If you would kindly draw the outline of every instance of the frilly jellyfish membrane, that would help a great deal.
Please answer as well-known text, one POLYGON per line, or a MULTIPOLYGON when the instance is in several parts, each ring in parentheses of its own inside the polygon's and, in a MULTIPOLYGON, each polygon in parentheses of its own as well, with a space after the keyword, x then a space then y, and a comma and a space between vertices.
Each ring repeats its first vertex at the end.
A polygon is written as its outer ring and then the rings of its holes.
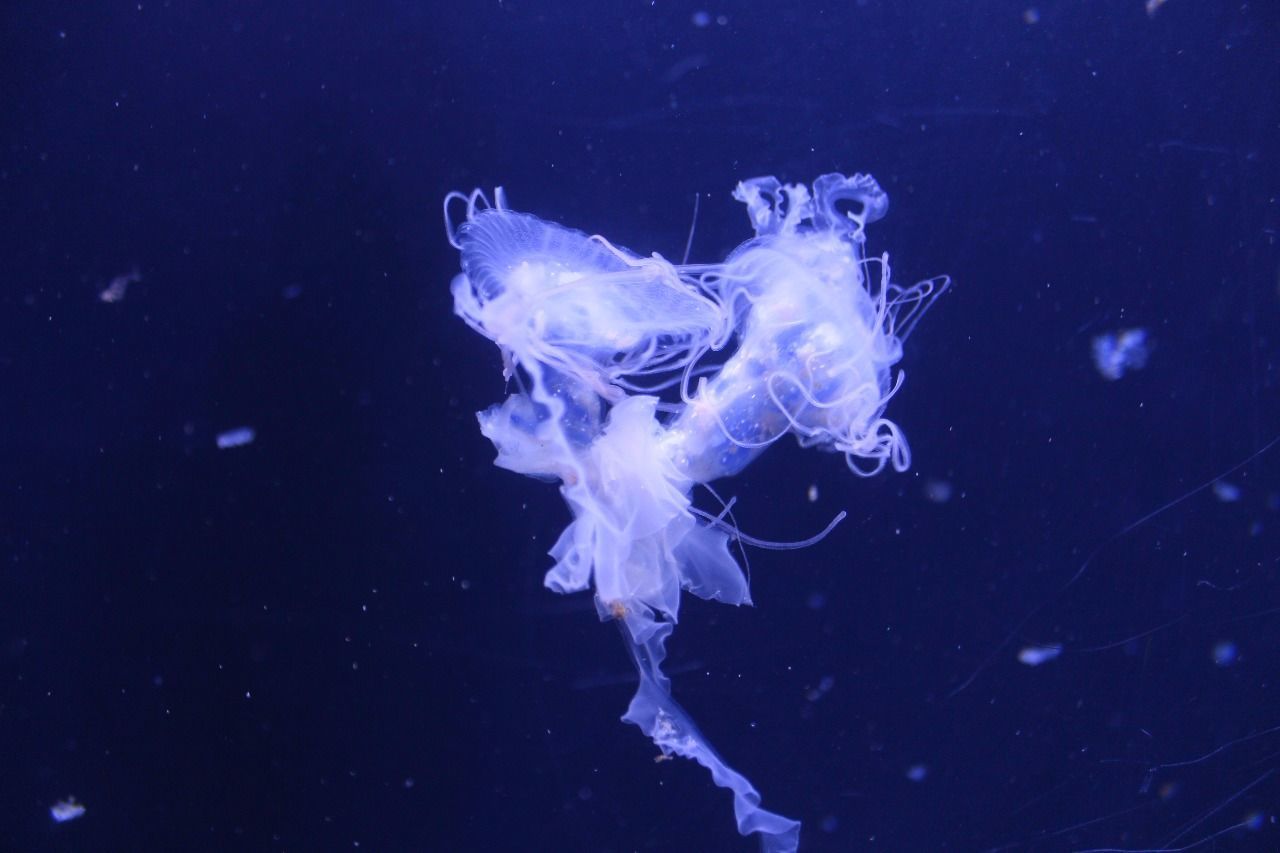
POLYGON ((639 727, 667 757, 684 756, 707 768, 716 784, 731 791, 739 833, 758 833, 766 853, 797 850, 800 822, 762 808, 759 791, 721 757, 674 697, 662 667, 683 591, 730 605, 751 604, 747 578, 729 550, 729 542, 779 548, 811 545, 832 528, 802 543, 771 543, 745 536, 725 517, 692 506, 692 487, 736 474, 779 438, 792 433, 801 445, 842 454, 853 473, 870 477, 889 465, 901 472, 911 464, 909 446, 900 428, 883 413, 904 379, 897 365, 907 336, 950 280, 943 276, 905 288, 891 282, 888 255, 867 258, 865 228, 888 212, 888 197, 870 175, 822 174, 810 188, 764 176, 739 183, 732 196, 745 205, 755 234, 719 263, 673 264, 660 255, 641 256, 602 238, 509 209, 504 192, 449 193, 444 204, 447 237, 461 255, 461 272, 452 282, 455 312, 500 348, 505 379, 516 379, 519 391, 477 415, 481 431, 497 447, 497 466, 558 484, 574 518, 553 546, 544 585, 561 594, 593 589, 600 619, 618 623, 640 681, 623 720, 639 727))

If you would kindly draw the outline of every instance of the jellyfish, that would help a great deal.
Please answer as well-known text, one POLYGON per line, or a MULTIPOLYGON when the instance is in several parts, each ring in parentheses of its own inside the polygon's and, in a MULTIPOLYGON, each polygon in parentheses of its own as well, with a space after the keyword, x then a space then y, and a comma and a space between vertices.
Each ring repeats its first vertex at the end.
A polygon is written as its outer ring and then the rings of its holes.
POLYGON ((639 727, 666 757, 686 757, 707 768, 715 784, 731 792, 738 832, 759 835, 765 853, 797 850, 801 823, 763 807, 760 791, 721 756, 676 699, 662 667, 684 592, 731 605, 752 604, 747 578, 730 549, 731 544, 773 545, 743 535, 727 517, 694 506, 693 489, 736 474, 787 433, 806 446, 843 455, 852 473, 869 477, 889 466, 901 472, 911 464, 908 442, 884 409, 902 384, 902 346, 918 319, 950 282, 943 276, 905 288, 891 282, 888 255, 867 258, 865 228, 888 212, 888 197, 871 175, 820 175, 810 187, 765 176, 739 182, 732 196, 745 205, 755 235, 717 263, 672 263, 658 253, 642 256, 608 240, 510 209, 503 191, 448 194, 444 203, 446 233, 462 262, 451 288, 457 315, 500 349, 504 376, 515 392, 477 415, 481 431, 496 447, 498 467, 557 484, 573 518, 552 547, 544 585, 560 594, 592 590, 600 620, 617 623, 638 675, 638 688, 621 720, 639 727))

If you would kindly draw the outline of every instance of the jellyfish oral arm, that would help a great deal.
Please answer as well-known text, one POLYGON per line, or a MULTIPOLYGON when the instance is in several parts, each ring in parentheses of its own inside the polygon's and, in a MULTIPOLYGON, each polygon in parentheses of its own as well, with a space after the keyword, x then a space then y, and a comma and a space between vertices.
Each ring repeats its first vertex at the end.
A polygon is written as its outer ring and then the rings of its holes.
POLYGON ((623 636, 639 674, 640 684, 622 720, 634 724, 653 740, 665 756, 678 755, 695 761, 709 771, 715 784, 732 792, 735 818, 739 830, 743 835, 759 833, 764 853, 782 853, 798 849, 800 823, 761 807, 761 795, 746 777, 731 768, 705 739, 689 715, 672 697, 669 680, 662 672, 661 665, 665 657, 665 644, 674 626, 666 622, 644 643, 636 643, 632 637, 623 636))
POLYGON ((600 618, 618 623, 639 677, 638 689, 623 719, 649 735, 665 757, 684 756, 707 768, 716 784, 731 791, 738 832, 758 834, 767 853, 797 850, 800 823, 763 808, 758 790, 723 760, 674 697, 662 667, 683 592, 733 605, 752 603, 746 577, 728 549, 732 527, 690 505, 692 486, 736 474, 780 437, 792 433, 802 445, 843 454, 850 468, 861 476, 909 466, 910 453, 900 430, 883 412, 901 383, 902 340, 948 281, 941 278, 904 289, 890 283, 887 257, 865 258, 865 227, 887 212, 888 198, 870 176, 827 174, 808 187, 761 177, 740 183, 733 196, 745 204, 756 235, 718 264, 673 265, 657 254, 644 258, 613 243, 509 209, 500 189, 491 204, 481 191, 445 197, 446 231, 462 262, 452 286, 456 313, 501 349, 506 379, 519 378, 522 390, 478 415, 481 431, 498 449, 497 466, 556 483, 574 516, 553 547, 545 584, 558 594, 593 589, 600 618), (679 402, 664 401, 650 392, 679 386, 679 402), (710 351, 732 352, 718 364, 701 364, 710 351), (455 228, 450 208, 463 206, 455 228))

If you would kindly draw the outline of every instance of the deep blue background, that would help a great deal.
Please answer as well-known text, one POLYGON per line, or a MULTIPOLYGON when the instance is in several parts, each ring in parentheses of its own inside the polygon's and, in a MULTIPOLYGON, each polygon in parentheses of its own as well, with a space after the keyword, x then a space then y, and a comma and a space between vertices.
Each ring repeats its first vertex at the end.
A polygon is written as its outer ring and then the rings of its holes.
POLYGON ((0 13, 0 850, 753 850, 733 832, 728 797, 689 762, 653 763, 653 745, 619 721, 633 678, 613 628, 598 623, 588 597, 559 598, 540 586, 566 512, 553 488, 497 469, 472 415, 504 394, 497 351, 453 317, 447 285, 457 266, 439 216, 445 192, 505 184, 513 206, 673 258, 683 252, 695 193, 704 193, 692 259, 715 260, 749 233, 730 190, 738 179, 766 173, 801 182, 829 170, 873 172, 893 198, 889 218, 871 228, 871 251, 891 251, 901 283, 947 272, 957 281, 908 342, 906 385, 890 406, 916 451, 913 471, 859 481, 836 458, 781 445, 730 483, 744 530, 769 538, 804 538, 845 507, 850 520, 812 550, 751 555, 755 610, 687 601, 670 659, 677 695, 772 808, 803 820, 806 850, 1055 850, 1184 846, 1221 832, 1208 850, 1276 850, 1280 761, 1280 446, 1228 474, 1238 502, 1202 490, 1130 530, 1132 523, 1236 465, 1280 433, 1280 150, 1280 31, 1274 5, 1171 0, 1149 17, 1140 2, 742 4, 473 2, 467 3, 13 3, 0 13), (1156 343, 1149 368, 1108 384, 1090 364, 1090 336, 1144 325, 1156 343), (97 291, 136 264, 143 278, 119 304, 100 303, 97 291), (1064 643, 1062 658, 1034 669, 1015 660, 1025 643, 1064 643), (55 826, 47 806, 71 793, 89 808, 83 820, 55 826), (215 433, 245 423, 258 430, 254 445, 218 451, 215 433), (1225 640, 1239 651, 1232 666, 1215 665, 1212 649, 1225 640), (947 504, 925 498, 929 480, 952 485, 947 504))

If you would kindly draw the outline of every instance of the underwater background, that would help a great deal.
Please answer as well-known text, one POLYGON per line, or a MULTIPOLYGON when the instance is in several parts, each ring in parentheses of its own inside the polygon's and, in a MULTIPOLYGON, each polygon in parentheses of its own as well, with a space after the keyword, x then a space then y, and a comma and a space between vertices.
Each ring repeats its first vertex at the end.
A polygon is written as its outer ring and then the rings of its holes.
POLYGON ((803 540, 844 509, 850 516, 823 541, 802 551, 749 551, 754 609, 686 599, 667 663, 677 698, 771 808, 803 821, 803 851, 1280 850, 1280 247, 1280 8, 1268 2, 775 3, 561 2, 6 3, 0 26, 0 850, 734 851, 758 847, 735 832, 728 796, 689 761, 654 762, 654 745, 621 721, 636 675, 612 627, 600 624, 590 595, 558 596, 541 586, 550 548, 569 517, 553 487, 498 469, 473 415, 505 394, 499 352, 454 317, 448 283, 459 269, 440 211, 447 191, 504 186, 512 207, 675 260, 683 256, 699 201, 689 260, 717 261, 751 233, 732 187, 760 174, 803 183, 832 170, 874 174, 891 199, 888 217, 867 229, 870 254, 890 253, 900 285, 947 273, 954 281, 906 343, 904 385, 888 406, 914 451, 911 471, 857 479, 838 458, 782 443, 720 488, 747 534, 803 540))

